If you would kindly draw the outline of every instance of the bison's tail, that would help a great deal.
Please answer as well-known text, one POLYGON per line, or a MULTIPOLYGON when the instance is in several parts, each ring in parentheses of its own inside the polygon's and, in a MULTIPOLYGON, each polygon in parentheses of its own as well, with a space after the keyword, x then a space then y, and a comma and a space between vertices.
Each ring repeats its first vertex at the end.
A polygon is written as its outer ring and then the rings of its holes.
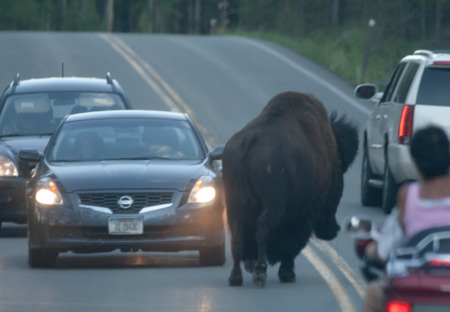
POLYGON ((358 128, 354 121, 349 121, 345 116, 337 117, 337 112, 333 111, 330 116, 330 120, 331 124, 336 140, 341 163, 342 171, 345 173, 353 162, 357 154, 359 143, 358 128))

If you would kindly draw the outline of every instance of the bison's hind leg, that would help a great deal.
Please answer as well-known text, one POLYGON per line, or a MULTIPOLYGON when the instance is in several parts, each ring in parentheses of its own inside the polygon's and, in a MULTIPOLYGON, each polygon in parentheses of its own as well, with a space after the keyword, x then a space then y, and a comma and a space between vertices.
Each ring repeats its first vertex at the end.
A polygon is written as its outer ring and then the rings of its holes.
POLYGON ((251 273, 251 275, 254 271, 256 263, 256 260, 245 260, 244 263, 245 270, 249 273, 251 273))
POLYGON ((265 287, 266 277, 267 273, 267 263, 265 262, 258 262, 260 261, 256 262, 253 271, 253 282, 255 286, 261 287, 265 287))

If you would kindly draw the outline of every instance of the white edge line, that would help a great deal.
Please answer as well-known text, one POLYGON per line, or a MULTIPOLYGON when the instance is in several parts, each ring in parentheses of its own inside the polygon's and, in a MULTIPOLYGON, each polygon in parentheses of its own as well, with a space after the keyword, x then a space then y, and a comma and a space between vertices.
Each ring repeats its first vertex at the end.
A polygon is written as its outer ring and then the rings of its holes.
POLYGON ((249 43, 263 50, 281 60, 290 66, 294 68, 310 78, 320 84, 332 91, 355 108, 368 115, 372 112, 368 109, 362 106, 352 98, 347 95, 331 84, 326 81, 321 79, 310 71, 302 67, 291 60, 285 56, 256 41, 252 40, 245 40, 249 43))

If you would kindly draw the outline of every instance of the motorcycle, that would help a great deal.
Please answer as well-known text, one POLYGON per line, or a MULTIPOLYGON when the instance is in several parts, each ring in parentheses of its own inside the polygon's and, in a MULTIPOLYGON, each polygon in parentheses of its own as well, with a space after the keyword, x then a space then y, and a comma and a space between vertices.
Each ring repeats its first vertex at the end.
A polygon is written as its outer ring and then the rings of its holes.
POLYGON ((450 311, 450 227, 432 228, 419 233, 405 242, 393 251, 385 265, 381 265, 367 258, 364 252, 367 245, 372 241, 377 241, 380 236, 380 227, 369 220, 355 216, 348 219, 344 226, 345 231, 354 236, 354 245, 356 254, 362 261, 361 272, 368 282, 376 278, 385 277, 384 291, 386 296, 385 312, 437 312, 450 311))
POLYGON ((378 240, 381 234, 380 231, 380 226, 363 217, 353 216, 346 220, 343 227, 346 233, 354 237, 354 249, 357 256, 361 261, 360 271, 365 280, 368 282, 381 278, 383 276, 385 269, 385 264, 377 261, 366 256, 365 251, 368 245, 372 242, 378 240))

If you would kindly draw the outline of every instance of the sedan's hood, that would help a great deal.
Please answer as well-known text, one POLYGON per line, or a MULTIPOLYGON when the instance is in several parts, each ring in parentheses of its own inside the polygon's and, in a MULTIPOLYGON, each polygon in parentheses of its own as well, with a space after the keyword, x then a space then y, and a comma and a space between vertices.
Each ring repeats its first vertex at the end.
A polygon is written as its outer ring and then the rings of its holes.
POLYGON ((86 190, 136 189, 146 189, 150 188, 163 189, 176 189, 180 191, 185 190, 188 184, 203 175, 209 174, 203 164, 199 164, 164 161, 141 161, 113 161, 91 162, 63 164, 55 164, 50 166, 50 170, 53 172, 64 187, 66 192, 70 192, 86 190))
POLYGON ((1 144, 8 149, 14 154, 16 155, 23 149, 33 149, 37 150, 41 155, 48 143, 50 136, 19 136, 17 137, 2 137, 1 144))

